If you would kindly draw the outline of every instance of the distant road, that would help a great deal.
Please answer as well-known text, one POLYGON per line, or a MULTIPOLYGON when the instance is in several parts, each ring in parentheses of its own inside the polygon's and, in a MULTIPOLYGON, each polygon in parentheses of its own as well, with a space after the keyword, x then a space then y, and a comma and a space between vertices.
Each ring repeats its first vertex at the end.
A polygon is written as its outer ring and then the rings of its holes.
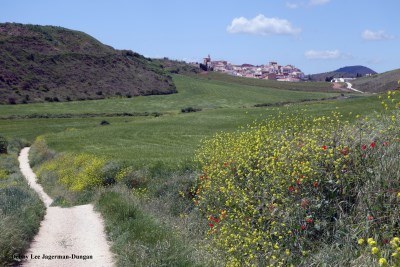
POLYGON ((352 84, 348 82, 346 82, 347 86, 347 89, 360 93, 365 93, 352 87, 352 84))

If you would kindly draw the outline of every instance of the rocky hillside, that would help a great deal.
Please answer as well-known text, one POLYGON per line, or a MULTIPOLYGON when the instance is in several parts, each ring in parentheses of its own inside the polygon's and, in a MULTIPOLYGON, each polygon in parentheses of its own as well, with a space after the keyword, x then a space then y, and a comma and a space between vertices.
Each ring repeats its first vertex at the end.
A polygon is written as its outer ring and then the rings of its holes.
POLYGON ((116 96, 127 97, 156 94, 169 94, 177 91, 171 77, 166 74, 159 64, 134 52, 125 50, 116 50, 109 46, 103 44, 87 34, 59 27, 2 23, 0 27, 0 104, 10 104, 49 101, 65 101, 99 99, 116 96))

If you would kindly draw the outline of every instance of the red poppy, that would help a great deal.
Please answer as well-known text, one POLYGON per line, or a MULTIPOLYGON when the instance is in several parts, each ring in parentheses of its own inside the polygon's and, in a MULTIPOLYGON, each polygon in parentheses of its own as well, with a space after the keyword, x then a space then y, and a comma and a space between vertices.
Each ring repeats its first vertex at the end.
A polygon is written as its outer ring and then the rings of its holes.
POLYGON ((313 223, 313 219, 311 218, 307 218, 306 221, 308 223, 313 223))
POLYGON ((301 206, 302 208, 306 208, 309 204, 309 201, 308 200, 304 198, 304 199, 301 200, 301 206))
POLYGON ((350 148, 346 147, 341 150, 341 154, 346 156, 347 155, 349 154, 349 149, 350 148))
POLYGON ((210 223, 208 224, 210 228, 213 228, 214 226, 214 224, 212 223, 210 223))
POLYGON ((292 192, 295 190, 294 186, 289 186, 289 191, 292 192))
POLYGON ((269 205, 268 208, 272 213, 274 211, 276 207, 275 204, 273 204, 273 203, 269 205))
POLYGON ((374 148, 376 145, 375 141, 374 143, 373 141, 370 145, 371 148, 374 148))
POLYGON ((308 227, 304 224, 301 225, 301 230, 304 230, 308 227))
POLYGON ((327 146, 325 145, 323 145, 322 148, 323 150, 327 150, 327 146))
POLYGON ((364 150, 368 147, 366 145, 362 145, 361 148, 363 150, 364 150))
POLYGON ((369 215, 367 217, 368 220, 373 220, 375 218, 373 216, 369 215))
POLYGON ((314 180, 313 185, 316 189, 317 188, 319 184, 317 183, 319 182, 315 181, 314 180))

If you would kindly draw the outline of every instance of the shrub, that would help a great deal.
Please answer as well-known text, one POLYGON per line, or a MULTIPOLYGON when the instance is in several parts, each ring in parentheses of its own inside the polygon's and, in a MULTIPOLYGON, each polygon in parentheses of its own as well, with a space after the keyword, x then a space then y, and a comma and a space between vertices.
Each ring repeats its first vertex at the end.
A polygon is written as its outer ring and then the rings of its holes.
POLYGON ((7 152, 7 148, 8 144, 6 139, 4 137, 0 136, 0 154, 6 154, 7 152))
POLYGON ((66 154, 68 153, 57 156, 53 159, 42 164, 37 172, 39 179, 41 175, 47 172, 54 172, 58 177, 59 182, 66 186, 69 190, 76 191, 82 191, 86 189, 90 189, 103 184, 103 179, 101 175, 102 170, 107 160, 88 154, 66 154))
POLYGON ((101 171, 102 183, 104 186, 115 184, 117 175, 121 169, 121 165, 115 162, 108 162, 108 163, 104 165, 101 171))
POLYGON ((8 103, 12 105, 18 104, 17 103, 16 98, 12 97, 8 98, 8 103))
POLYGON ((203 110, 200 108, 186 107, 187 108, 182 108, 181 111, 183 113, 197 112, 203 110))
POLYGON ((15 138, 14 138, 9 141, 7 146, 7 150, 9 153, 18 154, 21 149, 25 147, 29 146, 29 142, 23 139, 15 138))
POLYGON ((55 152, 49 149, 42 135, 36 138, 36 139, 30 150, 29 157, 30 162, 31 166, 36 166, 41 164, 55 157, 55 152))
POLYGON ((116 181, 117 181, 124 184, 125 185, 130 189, 137 188, 145 188, 149 180, 149 175, 146 170, 141 170, 139 171, 134 169, 134 168, 130 166, 120 169, 119 171, 116 175, 115 177, 116 181))

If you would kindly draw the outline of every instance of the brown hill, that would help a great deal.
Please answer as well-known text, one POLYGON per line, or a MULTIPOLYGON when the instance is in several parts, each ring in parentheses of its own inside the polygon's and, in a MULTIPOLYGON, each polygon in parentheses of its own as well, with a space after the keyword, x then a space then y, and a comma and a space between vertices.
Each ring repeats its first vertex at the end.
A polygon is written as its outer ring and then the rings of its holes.
POLYGON ((382 92, 390 90, 394 90, 399 87, 398 82, 400 80, 400 69, 390 71, 379 74, 371 75, 373 76, 359 78, 351 82, 354 88, 367 92, 376 92, 374 93, 382 92))
POLYGON ((175 93, 176 89, 171 77, 166 74, 157 63, 134 52, 125 50, 117 50, 103 44, 87 34, 59 27, 50 26, 28 25, 9 23, 1 23, 0 28, 0 103, 22 103, 48 101, 64 101, 98 99, 115 96, 131 97, 139 95, 166 94, 175 93))

